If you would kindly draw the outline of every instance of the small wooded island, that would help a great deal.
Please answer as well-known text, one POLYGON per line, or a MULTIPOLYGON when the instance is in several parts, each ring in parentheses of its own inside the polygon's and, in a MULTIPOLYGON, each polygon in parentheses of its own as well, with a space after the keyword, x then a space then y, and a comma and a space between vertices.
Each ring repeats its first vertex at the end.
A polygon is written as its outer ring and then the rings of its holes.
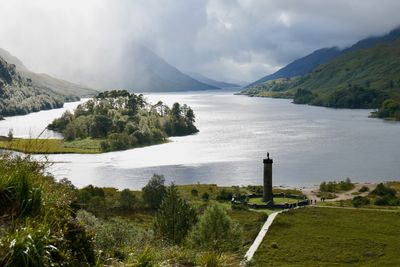
POLYGON ((173 103, 172 109, 160 101, 153 105, 147 102, 142 94, 136 94, 123 90, 114 90, 100 93, 91 99, 77 107, 73 113, 68 111, 48 125, 48 129, 62 133, 65 139, 23 139, 11 138, 0 141, 0 148, 3 148, 30 153, 96 153, 123 150, 166 142, 168 137, 190 135, 199 131, 194 124, 195 120, 195 115, 192 109, 185 104, 173 103))

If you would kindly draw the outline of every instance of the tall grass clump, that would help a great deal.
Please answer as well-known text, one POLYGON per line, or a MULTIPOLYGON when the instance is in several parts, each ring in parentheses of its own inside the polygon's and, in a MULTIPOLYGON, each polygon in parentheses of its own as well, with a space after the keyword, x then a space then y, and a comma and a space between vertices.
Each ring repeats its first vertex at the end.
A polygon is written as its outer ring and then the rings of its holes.
POLYGON ((28 156, 23 156, 12 154, 1 154, 0 159, 0 229, 0 266, 71 266, 94 265, 96 260, 91 234, 75 219, 75 211, 72 204, 74 200, 74 190, 68 182, 55 182, 53 177, 46 175, 46 163, 39 162, 28 156))

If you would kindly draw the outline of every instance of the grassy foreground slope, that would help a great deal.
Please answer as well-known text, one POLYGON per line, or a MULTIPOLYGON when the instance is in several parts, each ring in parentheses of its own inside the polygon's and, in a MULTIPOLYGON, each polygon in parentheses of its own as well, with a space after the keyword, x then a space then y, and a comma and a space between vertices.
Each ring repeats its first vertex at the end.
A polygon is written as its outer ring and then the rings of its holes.
POLYGON ((267 235, 254 257, 254 266, 400 266, 400 260, 398 253, 400 246, 398 239, 400 235, 400 213, 396 212, 375 211, 348 209, 310 207, 304 209, 294 210, 281 214, 276 218, 267 235))
POLYGON ((8 267, 21 266, 238 266, 248 248, 266 219, 265 213, 248 210, 243 207, 239 208, 230 205, 229 193, 246 192, 246 188, 220 187, 213 185, 188 185, 180 187, 173 185, 165 186, 163 177, 155 174, 142 191, 120 190, 113 188, 101 188, 90 185, 79 190, 65 178, 57 182, 48 172, 46 162, 36 162, 34 158, 2 153, 0 157, 0 266, 8 267), (180 233, 181 240, 174 242, 171 237, 177 237, 175 233, 180 233), (165 221, 170 227, 161 229, 159 225, 165 221), (193 216, 193 221, 188 223, 189 216, 193 216), (193 213, 186 213, 188 206, 193 213), (153 206, 155 200, 158 206, 153 206))

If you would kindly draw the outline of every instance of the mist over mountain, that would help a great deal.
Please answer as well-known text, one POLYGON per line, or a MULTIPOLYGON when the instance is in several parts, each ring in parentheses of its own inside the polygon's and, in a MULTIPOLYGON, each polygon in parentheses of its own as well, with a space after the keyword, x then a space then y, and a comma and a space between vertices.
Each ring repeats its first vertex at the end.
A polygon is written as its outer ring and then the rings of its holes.
POLYGON ((81 82, 102 90, 106 90, 118 88, 125 89, 134 92, 157 92, 202 90, 217 89, 216 86, 211 85, 200 82, 185 74, 167 62, 149 49, 141 45, 134 43, 130 43, 126 48, 112 53, 102 54, 99 60, 101 63, 94 68, 86 69, 76 76, 81 82))
POLYGON ((190 75, 189 76, 203 83, 204 83, 220 88, 226 88, 241 87, 241 85, 233 83, 231 83, 220 81, 215 80, 198 73, 190 72, 186 74, 190 75))

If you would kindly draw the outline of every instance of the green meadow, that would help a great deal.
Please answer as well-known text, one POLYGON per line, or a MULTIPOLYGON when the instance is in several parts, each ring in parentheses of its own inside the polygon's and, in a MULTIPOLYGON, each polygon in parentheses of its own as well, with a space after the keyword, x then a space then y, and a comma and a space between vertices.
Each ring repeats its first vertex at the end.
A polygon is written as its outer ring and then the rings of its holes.
POLYGON ((253 259, 254 266, 400 266, 400 258, 398 253, 400 249, 400 212, 335 208, 310 207, 291 211, 278 215, 253 259))

